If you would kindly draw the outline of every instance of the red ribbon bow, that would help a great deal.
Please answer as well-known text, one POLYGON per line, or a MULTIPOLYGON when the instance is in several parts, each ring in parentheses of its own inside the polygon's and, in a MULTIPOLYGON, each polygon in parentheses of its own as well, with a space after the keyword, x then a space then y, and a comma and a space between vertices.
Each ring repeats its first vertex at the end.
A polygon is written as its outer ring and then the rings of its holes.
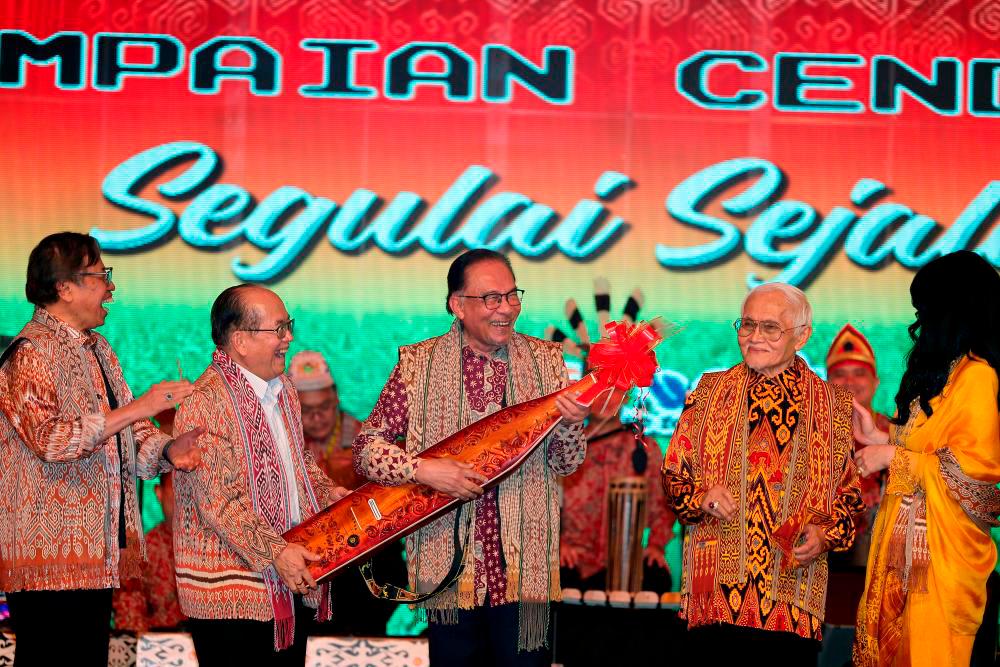
POLYGON ((592 346, 588 358, 588 366, 597 373, 597 382, 577 399, 581 403, 587 404, 601 393, 612 387, 626 392, 634 386, 649 387, 652 383, 658 364, 653 348, 663 340, 662 336, 650 323, 642 322, 632 325, 625 322, 609 322, 605 325, 606 336, 592 346))

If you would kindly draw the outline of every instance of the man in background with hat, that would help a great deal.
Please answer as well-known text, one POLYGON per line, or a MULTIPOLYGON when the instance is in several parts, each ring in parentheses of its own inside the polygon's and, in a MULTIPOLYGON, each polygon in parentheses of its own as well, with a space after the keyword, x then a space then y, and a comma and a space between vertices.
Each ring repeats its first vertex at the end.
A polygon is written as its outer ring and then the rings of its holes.
POLYGON ((337 387, 328 365, 322 354, 316 351, 307 350, 297 353, 291 360, 289 376, 298 392, 301 405, 303 430, 307 447, 312 451, 315 461, 335 483, 351 490, 355 489, 366 481, 354 472, 351 446, 361 427, 361 423, 341 409, 337 387))
MULTIPOLYGON (((317 463, 335 483, 353 490, 368 481, 355 473, 353 466, 352 444, 360 429, 362 423, 341 409, 337 387, 328 364, 320 351, 306 350, 298 353, 291 360, 289 375, 298 392, 306 447, 311 451, 317 463)), ((331 582, 331 594, 337 605, 332 620, 317 627, 317 634, 368 636, 385 636, 388 622, 398 605, 376 598, 370 594, 362 576, 352 571, 333 578, 331 582)), ((379 579, 392 582, 403 582, 407 574, 402 556, 402 544, 379 551, 372 558, 372 566, 379 579)))
MULTIPOLYGON (((845 324, 833 341, 826 357, 828 381, 851 392, 855 400, 875 416, 878 428, 888 430, 890 420, 884 415, 872 411, 872 401, 879 384, 873 349, 864 335, 850 324, 845 324)), ((866 474, 859 470, 861 481, 862 496, 868 512, 856 519, 857 538, 853 548, 843 555, 856 555, 853 561, 862 566, 866 565, 871 525, 878 505, 881 499, 884 471, 866 474)), ((866 446, 855 442, 855 454, 866 446)))
MULTIPOLYGON (((871 528, 882 495, 886 470, 867 474, 859 468, 858 472, 865 512, 855 517, 856 539, 850 550, 830 554, 829 590, 826 607, 826 628, 823 651, 820 656, 820 665, 850 664, 857 610, 864 587, 867 561, 871 537, 871 528)), ((851 392, 855 400, 873 414, 880 429, 888 430, 889 422, 887 416, 872 411, 872 401, 879 384, 874 352, 867 338, 848 322, 838 333, 827 352, 826 363, 828 382, 846 389, 851 392)), ((854 446, 855 454, 866 446, 855 441, 854 446)))

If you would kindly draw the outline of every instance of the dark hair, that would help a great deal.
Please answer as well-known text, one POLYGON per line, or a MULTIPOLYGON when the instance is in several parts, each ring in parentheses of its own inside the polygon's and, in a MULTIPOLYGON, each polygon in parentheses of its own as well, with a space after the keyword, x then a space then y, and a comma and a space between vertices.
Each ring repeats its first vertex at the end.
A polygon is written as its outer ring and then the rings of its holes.
POLYGON ((54 303, 59 300, 57 286, 59 282, 74 279, 74 274, 97 262, 101 254, 97 240, 88 235, 75 232, 59 232, 43 238, 30 253, 28 262, 25 289, 26 298, 34 305, 43 307, 54 303))
POLYGON ((1000 274, 982 257, 972 251, 962 250, 940 257, 925 265, 915 276, 910 287, 911 299, 916 311, 916 320, 907 328, 914 343, 907 357, 907 364, 896 398, 897 416, 893 421, 901 426, 909 420, 911 403, 916 398, 927 417, 932 414, 930 400, 940 394, 947 382, 952 362, 964 355, 975 354, 1000 373, 1000 274))
POLYGON ((233 331, 240 329, 257 328, 260 324, 260 314, 258 309, 254 307, 248 307, 247 302, 242 292, 255 286, 248 284, 242 284, 227 288, 216 298, 211 310, 211 331, 212 339, 217 347, 222 348, 228 345, 233 331))
POLYGON ((446 300, 446 309, 449 314, 453 314, 449 301, 451 296, 465 288, 467 270, 473 265, 487 261, 498 261, 503 263, 510 271, 512 275, 514 273, 509 259, 504 255, 493 250, 485 249, 474 249, 461 254, 452 263, 447 274, 448 292, 446 300))

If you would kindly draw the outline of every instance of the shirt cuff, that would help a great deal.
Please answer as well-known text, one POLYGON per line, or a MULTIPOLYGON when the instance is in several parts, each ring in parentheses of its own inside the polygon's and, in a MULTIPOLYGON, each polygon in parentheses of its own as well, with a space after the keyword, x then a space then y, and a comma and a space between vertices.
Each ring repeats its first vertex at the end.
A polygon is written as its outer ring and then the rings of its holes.
POLYGON ((81 433, 80 438, 81 448, 81 452, 88 455, 96 450, 106 439, 101 438, 104 432, 106 423, 106 416, 104 412, 98 412, 85 415, 81 418, 81 433))

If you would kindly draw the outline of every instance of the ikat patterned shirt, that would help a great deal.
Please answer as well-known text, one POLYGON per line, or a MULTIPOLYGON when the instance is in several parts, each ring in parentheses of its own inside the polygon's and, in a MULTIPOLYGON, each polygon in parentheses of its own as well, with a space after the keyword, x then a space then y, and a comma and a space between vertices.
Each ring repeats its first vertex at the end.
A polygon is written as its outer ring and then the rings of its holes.
MULTIPOLYGON (((796 633, 805 638, 821 640, 822 620, 791 604, 774 600, 771 596, 774 549, 772 534, 779 528, 782 514, 783 485, 804 399, 805 384, 798 361, 771 379, 753 372, 747 394, 749 444, 745 503, 745 514, 748 524, 746 556, 747 581, 736 585, 719 584, 710 600, 690 605, 687 612, 689 627, 721 622, 753 628, 796 633)), ((698 523, 705 518, 701 505, 706 489, 699 489, 686 467, 680 474, 664 472, 664 486, 673 508, 685 523, 698 523)), ((853 489, 845 496, 838 496, 834 503, 833 519, 821 525, 831 550, 852 544, 855 529, 852 517, 865 509, 858 489, 853 489)))

